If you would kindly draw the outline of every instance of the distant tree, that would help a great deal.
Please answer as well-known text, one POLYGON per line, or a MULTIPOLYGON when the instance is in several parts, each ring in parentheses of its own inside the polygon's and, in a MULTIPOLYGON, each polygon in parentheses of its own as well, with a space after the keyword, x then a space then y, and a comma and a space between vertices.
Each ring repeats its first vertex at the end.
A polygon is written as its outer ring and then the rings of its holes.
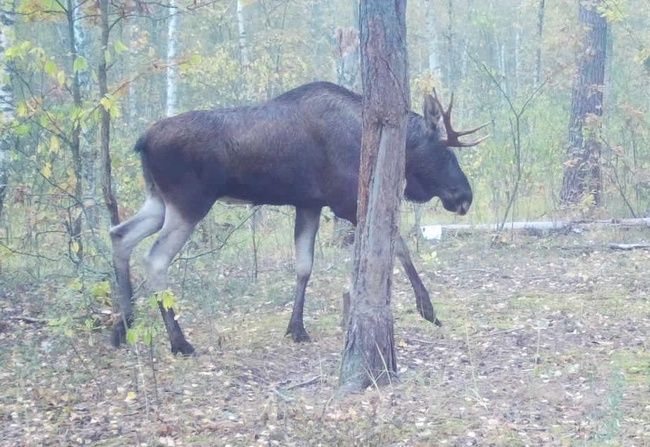
POLYGON ((346 391, 357 391, 374 384, 387 383, 396 372, 392 313, 390 305, 393 262, 394 258, 394 242, 398 234, 399 209, 404 183, 406 126, 410 100, 407 70, 405 12, 407 0, 362 0, 360 6, 361 69, 363 89, 363 126, 358 203, 350 316, 340 375, 341 388, 346 391))
POLYGON ((177 63, 177 50, 179 37, 178 24, 179 11, 176 5, 176 0, 169 0, 169 17, 167 25, 167 50, 166 61, 167 65, 166 70, 166 115, 171 116, 177 114, 178 102, 178 81, 179 75, 177 63))
POLYGON ((535 59, 535 85, 539 85, 541 82, 542 50, 543 36, 544 22, 545 4, 545 0, 539 0, 538 8, 537 23, 537 45, 535 59))
POLYGON ((108 48, 110 34, 109 15, 109 0, 99 0, 100 17, 101 43, 99 54, 98 75, 98 80, 100 99, 105 101, 101 103, 100 112, 101 170, 102 174, 101 178, 102 190, 105 205, 109 214, 110 222, 113 226, 119 224, 119 218, 117 201, 113 192, 112 181, 112 172, 110 148, 110 131, 111 119, 109 107, 105 104, 108 99, 107 66, 106 55, 108 48))
POLYGON ((15 106, 9 64, 5 52, 12 44, 13 29, 15 22, 15 14, 13 10, 13 6, 3 1, 0 5, 0 216, 2 216, 9 178, 9 152, 15 143, 14 133, 10 131, 10 127, 14 119, 15 111, 15 106))
POLYGON ((579 21, 585 32, 583 42, 578 57, 578 70, 573 83, 571 110, 567 153, 568 159, 565 164, 563 183, 561 198, 564 204, 577 204, 589 199, 590 206, 600 206, 602 191, 601 168, 601 151, 600 132, 602 128, 603 98, 607 41, 607 22, 598 10, 603 0, 595 0, 589 2, 579 1, 579 21))

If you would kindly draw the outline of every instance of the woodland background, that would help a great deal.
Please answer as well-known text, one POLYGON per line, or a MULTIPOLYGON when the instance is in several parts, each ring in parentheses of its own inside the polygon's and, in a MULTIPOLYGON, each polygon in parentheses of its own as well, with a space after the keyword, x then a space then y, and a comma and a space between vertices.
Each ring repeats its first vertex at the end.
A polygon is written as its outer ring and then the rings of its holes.
MULTIPOLYGON (((405 353, 404 387, 358 399, 350 408, 329 403, 342 336, 337 326, 339 296, 349 281, 349 252, 339 247, 333 216, 323 217, 310 296, 317 343, 306 349, 281 342, 292 285, 292 210, 284 208, 253 209, 217 203, 171 269, 176 300, 206 348, 204 357, 181 364, 166 357, 164 331, 147 302, 128 354, 107 349, 105 327, 112 323, 109 225, 135 213, 144 196, 139 161, 131 149, 139 134, 157 119, 187 110, 257 103, 311 80, 330 80, 359 91, 356 2, 332 0, 143 1, 1 0, 0 7, 0 303, 5 318, 0 324, 3 393, 1 426, 8 444, 127 442, 211 444, 216 432, 235 445, 312 440, 332 445, 430 442, 446 438, 451 445, 591 442, 627 445, 648 443, 650 360, 643 334, 648 334, 647 251, 629 256, 607 252, 607 241, 647 241, 647 233, 564 234, 555 240, 508 234, 451 239, 432 249, 413 229, 420 223, 502 223, 529 220, 647 217, 650 209, 650 7, 645 0, 588 1, 606 21, 606 50, 602 113, 588 116, 582 132, 599 143, 602 195, 586 194, 568 204, 562 197, 563 173, 572 163, 568 152, 573 88, 585 47, 578 0, 409 0, 407 22, 412 103, 419 112, 423 94, 435 87, 445 99, 455 92, 454 120, 460 129, 488 121, 491 137, 478 148, 456 152, 475 192, 471 213, 461 218, 445 212, 436 200, 423 206, 402 205, 403 233, 410 233, 433 288, 434 303, 449 323, 448 332, 435 332, 397 303, 399 348, 405 353), (493 372, 516 357, 497 343, 538 352, 521 382, 493 372), (207 407, 214 404, 219 414, 199 415, 197 404, 175 396, 197 382, 207 407), (394 402, 411 402, 399 427, 394 402), (603 393, 580 400, 585 381, 603 393), (480 380, 497 375, 504 385, 495 391, 480 380), (554 364, 540 361, 546 351, 562 354, 554 364), (434 388, 445 401, 417 399, 434 388), (553 332, 571 334, 560 342, 550 340, 553 332), (455 380, 441 363, 458 368, 455 380), (265 417, 245 416, 262 407, 265 417), (419 414, 422 404, 434 413, 419 414), (316 383, 317 391, 299 393, 316 383)), ((397 285, 396 297, 410 296, 397 285)))

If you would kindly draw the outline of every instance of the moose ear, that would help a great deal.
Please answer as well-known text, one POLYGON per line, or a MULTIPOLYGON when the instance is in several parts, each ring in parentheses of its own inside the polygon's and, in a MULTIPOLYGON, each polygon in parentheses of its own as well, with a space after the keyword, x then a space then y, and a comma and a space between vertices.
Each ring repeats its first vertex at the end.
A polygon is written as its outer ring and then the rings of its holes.
POLYGON ((424 116, 424 119, 428 129, 433 131, 437 130, 442 115, 442 111, 438 102, 434 98, 431 94, 425 94, 424 101, 424 108, 423 112, 424 116))

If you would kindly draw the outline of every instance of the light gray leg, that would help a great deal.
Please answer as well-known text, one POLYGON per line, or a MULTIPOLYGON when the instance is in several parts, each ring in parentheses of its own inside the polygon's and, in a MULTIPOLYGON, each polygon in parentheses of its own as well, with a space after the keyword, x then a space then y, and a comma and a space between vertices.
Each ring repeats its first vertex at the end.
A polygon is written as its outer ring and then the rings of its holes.
POLYGON ((422 317, 440 327, 441 323, 437 318, 430 299, 428 291, 422 282, 412 262, 408 248, 402 236, 399 234, 395 241, 396 254, 400 261, 408 277, 413 289, 416 299, 416 305, 418 311, 422 317))
POLYGON ((314 254, 314 248, 315 238, 318 231, 320 218, 321 208, 296 208, 296 215, 294 235, 296 258, 295 265, 297 280, 294 296, 294 302, 292 314, 287 330, 286 334, 291 336, 295 342, 302 342, 310 340, 309 336, 305 330, 303 320, 303 315, 305 296, 305 292, 312 270, 314 254))
MULTIPOLYGON (((167 205, 163 227, 157 239, 146 258, 147 280, 147 287, 150 293, 154 293, 164 290, 167 286, 167 272, 173 258, 182 248, 190 236, 197 222, 188 222, 172 205, 167 205)), ((172 308, 165 309, 160 302, 159 306, 171 344, 171 349, 174 354, 179 353, 190 356, 194 351, 192 345, 186 341, 172 308)))
POLYGON ((114 326, 111 338, 112 344, 117 347, 126 341, 126 328, 133 322, 133 297, 129 266, 130 257, 134 248, 146 237, 160 230, 163 224, 165 212, 165 205, 159 197, 149 196, 140 210, 130 219, 110 229, 113 251, 113 261, 118 289, 119 301, 118 307, 123 319, 114 326))

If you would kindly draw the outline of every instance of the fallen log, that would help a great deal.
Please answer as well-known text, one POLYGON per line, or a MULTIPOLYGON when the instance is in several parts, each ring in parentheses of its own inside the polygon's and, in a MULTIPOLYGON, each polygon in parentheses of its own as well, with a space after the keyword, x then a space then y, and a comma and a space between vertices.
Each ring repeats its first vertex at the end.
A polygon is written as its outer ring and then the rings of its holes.
POLYGON ((420 226, 424 238, 431 240, 438 240, 442 238, 443 234, 469 234, 477 232, 497 232, 500 230, 555 232, 573 230, 585 230, 602 227, 626 228, 641 227, 645 227, 650 228, 650 218, 627 218, 623 219, 610 219, 587 221, 536 221, 510 222, 506 224, 501 228, 501 224, 479 224, 475 225, 465 224, 431 225, 420 226))

